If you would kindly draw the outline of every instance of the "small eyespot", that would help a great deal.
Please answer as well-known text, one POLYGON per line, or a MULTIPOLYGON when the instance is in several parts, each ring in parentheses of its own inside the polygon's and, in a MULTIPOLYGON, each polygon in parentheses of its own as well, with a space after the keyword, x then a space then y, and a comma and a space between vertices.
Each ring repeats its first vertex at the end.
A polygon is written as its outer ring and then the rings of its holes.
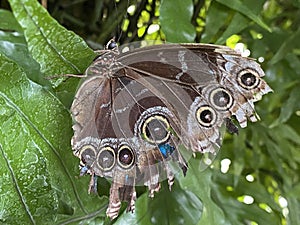
POLYGON ((260 83, 260 79, 258 73, 255 71, 251 69, 245 69, 238 74, 237 79, 238 82, 241 87, 248 90, 256 88, 259 84, 260 83))
POLYGON ((142 125, 142 130, 141 128, 142 136, 147 142, 148 142, 152 144, 160 144, 165 142, 169 139, 170 135, 170 125, 168 121, 164 116, 160 115, 152 115, 146 119, 142 125))
POLYGON ((200 125, 206 127, 210 127, 214 125, 217 119, 216 111, 209 106, 205 105, 200 107, 196 110, 196 118, 200 125))
POLYGON ((84 165, 88 165, 91 166, 94 161, 96 157, 96 150, 94 146, 90 145, 86 145, 81 148, 79 157, 81 160, 81 161, 84 165))
POLYGON ((233 97, 232 97, 230 92, 224 88, 222 87, 218 87, 218 88, 212 91, 211 92, 209 98, 212 105, 216 110, 220 110, 222 111, 227 110, 231 108, 233 104, 233 97))
POLYGON ((134 163, 135 162, 135 158, 134 154, 132 150, 129 146, 125 145, 123 145, 119 148, 118 153, 118 157, 117 155, 119 165, 123 168, 126 169, 130 168, 134 163))
POLYGON ((105 171, 109 171, 114 167, 115 163, 115 158, 116 160, 114 149, 109 146, 105 146, 100 149, 100 150, 97 157, 97 163, 101 170, 105 171))

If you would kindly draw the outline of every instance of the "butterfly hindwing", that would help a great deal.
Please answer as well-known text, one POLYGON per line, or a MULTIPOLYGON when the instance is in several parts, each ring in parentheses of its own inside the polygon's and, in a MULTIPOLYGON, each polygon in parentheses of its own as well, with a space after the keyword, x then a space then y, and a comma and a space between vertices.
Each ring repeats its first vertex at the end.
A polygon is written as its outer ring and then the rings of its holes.
POLYGON ((222 139, 222 128, 225 124, 232 131, 238 132, 230 119, 234 115, 241 127, 246 127, 248 118, 254 122, 258 119, 254 109, 254 102, 262 95, 272 91, 262 78, 264 74, 259 65, 251 59, 241 57, 238 53, 226 47, 212 45, 192 44, 186 44, 180 45, 173 44, 146 47, 120 54, 117 47, 111 50, 105 50, 98 56, 87 70, 85 79, 78 90, 72 105, 71 110, 74 121, 74 135, 72 139, 72 147, 76 156, 80 158, 81 174, 88 173, 92 175, 90 190, 95 186, 93 178, 98 176, 107 178, 112 180, 107 215, 111 218, 117 217, 122 201, 128 202, 127 211, 133 211, 136 197, 135 185, 147 185, 151 197, 159 190, 161 181, 167 178, 170 189, 174 181, 174 161, 185 174, 187 170, 187 164, 179 149, 184 148, 191 152, 209 153, 214 156, 220 147, 222 139))

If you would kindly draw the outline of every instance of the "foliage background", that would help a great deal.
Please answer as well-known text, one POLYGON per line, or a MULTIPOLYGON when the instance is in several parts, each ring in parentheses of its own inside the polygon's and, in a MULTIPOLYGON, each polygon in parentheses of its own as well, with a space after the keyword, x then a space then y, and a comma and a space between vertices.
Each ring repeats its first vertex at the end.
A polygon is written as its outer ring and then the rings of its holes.
POLYGON ((218 225, 223 224, 300 224, 300 119, 300 94, 299 90, 300 72, 300 0, 217 0, 211 1, 193 0, 140 0, 136 1, 86 0, 42 1, 48 12, 36 0, 10 0, 0 2, 0 166, 0 224, 206 224, 218 225), (78 177, 78 161, 72 154, 70 144, 72 122, 68 111, 79 80, 72 77, 65 81, 43 79, 47 76, 70 73, 81 74, 94 58, 93 48, 100 48, 114 35, 121 44, 139 40, 166 40, 170 42, 196 42, 226 44, 232 47, 238 42, 244 43, 251 52, 251 57, 264 59, 262 66, 266 73, 266 79, 274 91, 255 105, 262 120, 255 124, 250 124, 236 136, 226 135, 222 148, 212 167, 202 172, 198 170, 196 159, 190 161, 187 177, 178 174, 172 193, 163 183, 162 191, 150 200, 144 188, 140 188, 135 213, 123 213, 114 221, 110 221, 105 216, 109 183, 102 178, 99 182, 99 196, 87 194, 88 177, 78 177), (231 162, 227 172, 221 170, 223 162, 231 162))

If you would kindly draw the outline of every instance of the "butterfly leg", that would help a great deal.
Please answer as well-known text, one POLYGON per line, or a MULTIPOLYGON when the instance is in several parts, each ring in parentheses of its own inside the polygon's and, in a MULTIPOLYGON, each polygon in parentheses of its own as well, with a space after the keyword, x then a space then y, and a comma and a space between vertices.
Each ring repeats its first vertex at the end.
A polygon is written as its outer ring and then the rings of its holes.
POLYGON ((109 205, 106 212, 107 216, 111 219, 113 219, 117 217, 119 212, 119 210, 121 206, 121 202, 119 196, 119 192, 120 184, 117 183, 113 181, 110 188, 109 205))
POLYGON ((110 194, 109 205, 107 211, 107 216, 113 219, 117 217, 121 206, 121 201, 129 202, 128 203, 127 210, 125 211, 130 212, 134 212, 135 206, 136 197, 135 184, 135 169, 134 167, 131 171, 127 171, 126 175, 125 173, 124 175, 124 171, 116 171, 115 175, 114 176, 110 190, 110 194))
POLYGON ((97 193, 97 181, 98 175, 97 177, 93 171, 92 173, 89 185, 88 192, 89 193, 97 193))

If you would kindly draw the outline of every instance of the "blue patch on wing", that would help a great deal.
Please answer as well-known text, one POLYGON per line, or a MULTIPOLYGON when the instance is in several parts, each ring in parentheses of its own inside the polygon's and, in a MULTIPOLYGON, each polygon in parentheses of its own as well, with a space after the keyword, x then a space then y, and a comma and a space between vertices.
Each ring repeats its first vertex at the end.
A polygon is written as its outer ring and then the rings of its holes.
POLYGON ((174 152, 175 148, 176 147, 174 147, 169 144, 161 144, 157 146, 159 147, 159 149, 162 154, 164 158, 166 158, 174 152))

